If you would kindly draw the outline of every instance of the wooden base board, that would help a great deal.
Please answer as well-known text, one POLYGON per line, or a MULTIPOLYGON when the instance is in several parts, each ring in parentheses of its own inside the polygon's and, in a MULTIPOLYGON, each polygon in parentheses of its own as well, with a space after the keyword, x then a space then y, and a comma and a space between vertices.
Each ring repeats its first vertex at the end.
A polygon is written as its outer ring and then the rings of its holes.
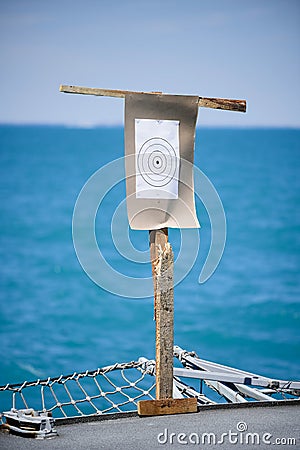
POLYGON ((192 413, 197 412, 197 398, 186 398, 182 399, 172 399, 150 400, 138 401, 138 414, 141 416, 149 416, 164 415, 173 414, 192 413))

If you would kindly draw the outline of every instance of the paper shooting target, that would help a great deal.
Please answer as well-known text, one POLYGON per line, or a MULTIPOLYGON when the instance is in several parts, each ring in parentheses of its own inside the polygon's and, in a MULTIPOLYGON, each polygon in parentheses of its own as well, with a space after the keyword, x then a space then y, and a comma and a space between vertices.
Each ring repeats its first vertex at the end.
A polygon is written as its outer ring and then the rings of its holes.
POLYGON ((136 198, 178 199, 179 152, 179 121, 142 119, 135 119, 136 166, 136 198))
POLYGON ((176 154, 174 149, 170 143, 166 140, 161 138, 152 138, 145 142, 139 151, 137 157, 138 170, 145 182, 154 187, 161 187, 166 185, 173 180, 176 172, 176 154))

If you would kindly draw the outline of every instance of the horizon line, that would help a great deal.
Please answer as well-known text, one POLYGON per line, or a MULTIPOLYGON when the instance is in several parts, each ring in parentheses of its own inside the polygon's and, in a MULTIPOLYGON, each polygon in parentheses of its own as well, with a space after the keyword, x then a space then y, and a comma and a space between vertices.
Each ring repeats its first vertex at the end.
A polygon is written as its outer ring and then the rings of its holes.
MULTIPOLYGON (((124 123, 100 123, 96 124, 82 123, 63 123, 41 122, 0 122, 1 127, 5 126, 34 127, 56 127, 67 128, 86 129, 109 128, 119 128, 124 127, 124 123)), ((282 124, 278 125, 274 124, 215 124, 217 125, 209 124, 197 124, 195 128, 222 129, 285 129, 298 130, 300 129, 300 125, 286 125, 282 124)))

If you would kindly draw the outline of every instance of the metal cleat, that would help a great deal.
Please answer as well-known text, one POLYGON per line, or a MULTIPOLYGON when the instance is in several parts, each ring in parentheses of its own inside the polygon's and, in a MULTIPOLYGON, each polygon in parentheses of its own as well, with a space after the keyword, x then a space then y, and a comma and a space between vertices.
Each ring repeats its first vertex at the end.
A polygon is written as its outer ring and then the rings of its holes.
POLYGON ((55 428, 55 421, 51 414, 46 412, 38 412, 31 409, 22 409, 20 410, 12 409, 9 411, 3 412, 2 416, 6 419, 6 423, 2 424, 3 429, 8 431, 13 434, 20 436, 33 438, 40 439, 52 438, 58 435, 58 434, 55 428))

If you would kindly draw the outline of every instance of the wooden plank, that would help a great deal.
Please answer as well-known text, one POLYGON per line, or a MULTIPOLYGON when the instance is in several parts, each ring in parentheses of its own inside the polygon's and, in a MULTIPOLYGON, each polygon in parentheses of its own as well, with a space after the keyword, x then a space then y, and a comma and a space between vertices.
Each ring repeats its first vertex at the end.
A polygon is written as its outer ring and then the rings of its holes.
POLYGON ((170 399, 152 400, 138 401, 138 414, 141 416, 148 416, 165 415, 172 414, 193 413, 197 412, 197 398, 186 398, 182 399, 170 399))
MULTIPOLYGON (((78 86, 68 85, 60 85, 59 89, 61 92, 87 95, 104 96, 123 98, 129 94, 155 94, 166 95, 161 92, 145 92, 139 91, 117 90, 97 88, 82 87, 78 86)), ((219 98, 215 98, 199 97, 199 107, 227 110, 234 111, 242 112, 246 112, 246 101, 244 100, 227 99, 219 98)))

